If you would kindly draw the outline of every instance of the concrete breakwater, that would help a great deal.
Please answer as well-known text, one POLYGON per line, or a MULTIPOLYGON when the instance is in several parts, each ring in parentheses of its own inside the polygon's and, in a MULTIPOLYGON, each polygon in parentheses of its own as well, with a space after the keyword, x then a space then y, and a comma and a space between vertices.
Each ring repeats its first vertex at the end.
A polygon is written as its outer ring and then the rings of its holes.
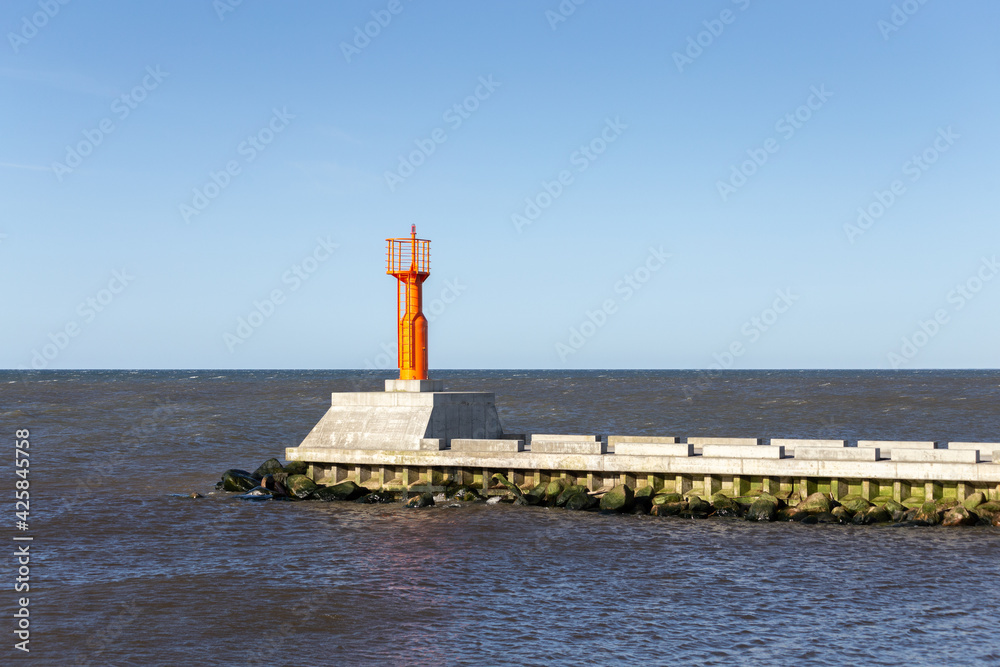
POLYGON ((348 480, 373 487, 441 493, 450 485, 466 485, 490 492, 492 474, 499 471, 518 487, 532 487, 558 478, 595 492, 607 491, 618 484, 683 495, 695 492, 706 499, 721 491, 734 498, 756 491, 773 494, 796 493, 803 498, 815 492, 827 493, 834 499, 854 495, 870 500, 884 496, 901 503, 915 497, 928 501, 952 497, 960 502, 978 492, 990 499, 1000 499, 1000 443, 936 443, 928 441, 861 441, 849 448, 846 441, 737 438, 688 438, 685 443, 674 437, 616 436, 539 434, 531 437, 506 435, 490 439, 456 438, 447 443, 422 441, 420 450, 366 450, 302 446, 285 450, 287 459, 308 462, 312 476, 327 484, 348 480))
POLYGON ((631 435, 505 434, 496 409, 494 394, 486 392, 446 392, 438 380, 388 380, 384 392, 332 393, 330 407, 298 447, 286 448, 285 459, 306 466, 306 475, 320 485, 333 486, 349 482, 359 487, 400 494, 446 494, 454 488, 469 488, 482 497, 527 495, 553 483, 584 489, 597 499, 625 487, 638 497, 680 496, 682 502, 693 496, 709 501, 720 493, 731 500, 764 494, 789 508, 820 492, 834 502, 856 498, 871 503, 884 498, 904 507, 936 502, 961 504, 972 497, 1000 502, 1000 443, 901 441, 806 439, 765 439, 757 437, 690 437, 631 435))
POLYGON ((501 473, 494 473, 487 481, 486 487, 479 489, 450 481, 439 495, 420 489, 367 488, 348 480, 328 485, 315 483, 301 463, 292 462, 284 465, 272 458, 252 472, 236 469, 227 470, 217 486, 220 490, 241 493, 240 498, 252 501, 277 500, 348 501, 370 504, 404 501, 408 507, 421 508, 441 502, 505 502, 531 506, 560 507, 570 510, 639 514, 690 519, 703 519, 713 516, 745 519, 751 521, 798 521, 806 524, 829 523, 864 525, 883 523, 922 526, 966 526, 977 525, 1000 526, 1000 500, 990 500, 983 492, 974 492, 962 501, 952 498, 933 500, 912 496, 901 503, 888 496, 876 497, 870 501, 856 494, 835 499, 828 493, 816 492, 804 497, 795 491, 770 493, 758 489, 734 498, 720 491, 705 499, 692 491, 685 494, 657 490, 651 484, 635 489, 627 484, 618 484, 607 490, 592 492, 584 485, 571 483, 564 477, 521 488, 501 473))

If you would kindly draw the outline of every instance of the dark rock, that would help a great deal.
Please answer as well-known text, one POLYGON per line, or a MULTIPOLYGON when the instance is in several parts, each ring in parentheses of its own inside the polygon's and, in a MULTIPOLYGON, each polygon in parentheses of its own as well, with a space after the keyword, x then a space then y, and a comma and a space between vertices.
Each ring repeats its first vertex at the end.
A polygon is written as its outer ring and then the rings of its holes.
POLYGON ((823 524, 839 524, 840 520, 834 515, 830 512, 822 512, 814 515, 816 523, 823 524))
POLYGON ((355 502, 361 504, 378 504, 391 503, 396 501, 396 496, 392 492, 384 491, 375 491, 362 496, 354 501, 355 502))
POLYGON ((633 499, 633 508, 630 510, 632 514, 649 514, 652 508, 652 497, 648 495, 643 496, 635 496, 633 499))
POLYGON ((851 523, 853 516, 851 512, 844 507, 839 505, 831 510, 830 514, 837 518, 838 522, 842 524, 851 523))
POLYGON ((914 517, 914 521, 921 521, 931 525, 940 525, 944 513, 944 509, 940 508, 933 502, 925 502, 919 509, 914 517))
POLYGON ((286 481, 286 486, 290 495, 296 498, 303 499, 308 497, 320 487, 311 479, 305 475, 297 474, 295 475, 289 475, 286 481))
POLYGON ((263 478, 266 475, 284 472, 284 469, 280 462, 275 458, 271 458, 263 463, 254 471, 253 476, 259 479, 263 478))
POLYGON ((599 501, 584 490, 571 495, 565 502, 565 506, 567 510, 579 511, 592 509, 598 506, 599 501))
POLYGON ((852 516, 865 511, 872 506, 872 503, 859 496, 847 496, 839 500, 841 506, 845 508, 852 516))
POLYGON ((713 510, 713 506, 696 495, 690 495, 688 498, 688 502, 689 512, 696 513, 707 514, 713 510))
POLYGON ((277 481, 272 474, 263 475, 259 485, 273 492, 277 496, 288 496, 289 494, 287 488, 284 484, 277 481))
POLYGON ((514 501, 521 499, 524 494, 516 485, 507 480, 505 476, 501 473, 494 473, 491 480, 499 482, 503 486, 511 493, 514 495, 514 501))
POLYGON ((428 492, 423 492, 411 498, 406 502, 405 506, 409 508, 420 508, 432 506, 436 503, 435 502, 432 494, 428 492))
POLYGON ((557 500, 564 490, 571 485, 564 479, 558 478, 549 481, 545 488, 543 496, 543 502, 549 506, 557 506, 557 500))
POLYGON ((1000 502, 996 501, 989 501, 979 505, 975 508, 975 512, 980 518, 980 522, 986 525, 997 525, 994 523, 1000 519, 1000 502))
POLYGON ((829 513, 833 507, 830 498, 825 494, 817 492, 809 495, 796 506, 797 510, 816 514, 829 513))
POLYGON ((647 485, 634 491, 634 499, 645 498, 650 498, 650 504, 652 504, 652 498, 657 495, 656 489, 652 485, 647 485))
POLYGON ((222 489, 226 491, 245 492, 259 486, 259 480, 250 473, 244 470, 236 469, 230 469, 225 472, 222 477, 222 489))
POLYGON ((193 492, 188 496, 193 499, 202 498, 203 498, 203 495, 197 492, 193 492))
POLYGON ((464 502, 475 502, 483 499, 472 487, 462 487, 453 495, 454 499, 464 502))
POLYGON ((979 519, 978 515, 960 505, 946 511, 942 519, 941 525, 946 526, 964 526, 975 525, 979 519))
POLYGON ((687 513, 687 502, 672 502, 652 506, 651 513, 652 515, 661 517, 670 516, 678 516, 687 513))
POLYGON ((544 504, 545 494, 548 484, 546 483, 540 483, 523 495, 521 501, 527 505, 537 505, 544 504))
POLYGON ((777 500, 772 496, 763 496, 759 496, 751 505, 745 516, 748 521, 774 521, 777 511, 777 500))
POLYGON ((802 515, 805 513, 798 512, 793 508, 786 508, 788 507, 777 510, 775 517, 775 521, 792 521, 797 516, 802 515))
POLYGON ((887 510, 887 511, 891 513, 902 512, 906 512, 906 507, 903 505, 890 498, 880 503, 875 503, 876 506, 880 506, 887 510))
POLYGON ((799 516, 803 516, 799 523, 806 524, 815 524, 819 523, 818 519, 818 515, 809 514, 808 512, 801 512, 796 515, 799 516))
POLYGON ((634 491, 627 485, 618 485, 611 490, 604 494, 600 501, 600 509, 605 511, 620 512, 627 512, 631 510, 634 502, 634 491))
POLYGON ((717 493, 712 496, 711 503, 714 508, 716 516, 725 517, 744 517, 745 511, 738 503, 721 493, 717 493))
POLYGON ((561 507, 565 506, 568 500, 574 495, 581 493, 587 493, 588 491, 587 487, 583 485, 570 485, 556 498, 556 506, 561 507))
MULTIPOLYGON (((337 484, 324 487, 318 487, 312 491, 311 499, 325 501, 351 501, 362 497, 368 494, 369 490, 356 484, 352 481, 345 481, 337 484)), ((289 476, 290 480, 297 476, 289 476)))
POLYGON ((678 503, 683 501, 683 497, 679 494, 675 493, 661 493, 655 495, 652 501, 654 505, 659 505, 667 503, 678 503))
POLYGON ((856 525, 869 525, 877 523, 888 523, 893 521, 894 517, 886 508, 882 507, 873 506, 854 514, 852 522, 856 525))
POLYGON ((968 510, 975 510, 980 505, 986 503, 987 499, 985 495, 981 492, 976 492, 967 497, 961 504, 968 510))
POLYGON ((283 470, 290 475, 299 474, 304 475, 308 473, 309 463, 302 461, 291 461, 283 465, 283 470))

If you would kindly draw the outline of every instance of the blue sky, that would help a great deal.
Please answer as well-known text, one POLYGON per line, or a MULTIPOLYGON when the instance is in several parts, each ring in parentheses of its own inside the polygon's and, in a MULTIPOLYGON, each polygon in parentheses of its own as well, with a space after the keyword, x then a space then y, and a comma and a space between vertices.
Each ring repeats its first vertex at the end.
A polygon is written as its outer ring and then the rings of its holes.
POLYGON ((989 2, 607 2, 278 2, 221 0, 71 2, 8 0, 0 12, 0 320, 0 368, 395 368, 394 280, 384 274, 385 237, 407 235, 411 223, 432 243, 432 274, 425 286, 432 368, 988 368, 1000 367, 1000 283, 996 156, 1000 147, 1000 6, 989 2))

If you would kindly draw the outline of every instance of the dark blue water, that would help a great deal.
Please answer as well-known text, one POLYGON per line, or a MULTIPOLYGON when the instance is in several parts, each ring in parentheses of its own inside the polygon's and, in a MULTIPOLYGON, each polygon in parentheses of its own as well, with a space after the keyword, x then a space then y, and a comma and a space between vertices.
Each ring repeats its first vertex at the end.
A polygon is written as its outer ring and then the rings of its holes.
MULTIPOLYGON (((177 665, 182 664, 506 664, 975 665, 1000 664, 996 601, 1000 598, 1000 529, 906 529, 680 520, 495 505, 438 506, 425 510, 332 503, 244 503, 210 491, 223 469, 250 468, 298 443, 325 411, 331 391, 379 390, 384 374, 347 371, 0 372, 0 427, 11 445, 0 469, 0 488, 13 489, 13 430, 31 429, 32 653, 35 664, 177 665), (170 496, 191 491, 207 494, 199 501, 170 496)), ((459 371, 438 373, 452 390, 494 390, 506 430, 630 434, 1000 441, 1000 373, 992 371, 836 372, 626 372, 459 371)), ((6 559, 1 604, 14 609, 14 562, 6 559)), ((13 657, 13 620, 5 613, 3 655, 13 657)))

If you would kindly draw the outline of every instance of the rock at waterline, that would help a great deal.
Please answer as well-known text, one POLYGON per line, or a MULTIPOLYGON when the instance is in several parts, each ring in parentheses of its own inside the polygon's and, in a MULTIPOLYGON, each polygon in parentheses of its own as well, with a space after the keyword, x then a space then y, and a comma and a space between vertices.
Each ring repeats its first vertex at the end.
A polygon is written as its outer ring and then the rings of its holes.
POLYGON ((584 485, 570 485, 561 493, 559 495, 556 500, 556 506, 559 507, 565 506, 571 497, 580 493, 588 493, 588 488, 584 485))
POLYGON ((253 476, 259 479, 263 478, 266 475, 284 472, 284 468, 276 458, 270 458, 259 466, 254 472, 253 476))
POLYGON ((308 474, 309 463, 302 461, 290 461, 283 466, 284 471, 290 475, 297 474, 308 474))
POLYGON ((297 474, 293 475, 289 475, 285 483, 290 495, 301 500, 307 498, 320 487, 311 479, 304 475, 297 474))
POLYGON ((653 506, 652 509, 651 514, 658 517, 673 516, 677 516, 687 511, 687 502, 669 502, 653 506))
POLYGON ((600 509, 604 511, 621 512, 627 512, 632 509, 634 501, 634 491, 627 485, 618 485, 611 490, 604 494, 600 501, 600 509))
MULTIPOLYGON (((352 501, 368 494, 369 490, 356 484, 352 481, 345 481, 337 484, 324 487, 315 488, 311 493, 311 499, 323 501, 352 501)), ((298 476, 289 476, 289 481, 294 477, 298 476)))
POLYGON ((858 512, 853 516, 852 523, 856 525, 869 525, 879 523, 888 523, 894 520, 893 514, 883 507, 872 506, 862 511, 858 512))
POLYGON ((667 503, 678 503, 683 502, 683 498, 680 494, 674 493, 661 493, 653 496, 653 505, 659 505, 667 503))
POLYGON ((830 514, 836 518, 838 522, 844 524, 851 523, 853 517, 852 513, 842 506, 838 505, 831 510, 830 514))
POLYGON ((634 493, 634 497, 635 499, 647 497, 651 499, 657 495, 657 492, 653 486, 647 484, 647 485, 641 488, 637 489, 634 493))
POLYGON ((688 498, 688 510, 694 514, 709 514, 713 509, 711 504, 703 500, 700 496, 691 494, 688 498))
POLYGON ((989 501, 979 505, 975 508, 975 512, 980 518, 982 524, 989 525, 997 525, 1000 520, 1000 502, 996 501, 989 501))
POLYGON ((777 499, 772 496, 767 496, 761 495, 752 503, 746 515, 746 519, 750 521, 774 521, 777 511, 777 499))
POLYGON ((566 501, 565 506, 566 510, 579 511, 588 510, 594 508, 598 505, 598 500, 584 490, 571 495, 566 501))
POLYGON ((557 500, 561 493, 570 485, 566 479, 558 478, 552 480, 546 485, 543 497, 544 502, 548 505, 553 506, 557 505, 557 500))
POLYGON ((984 504, 987 500, 986 496, 981 492, 976 492, 967 497, 961 504, 968 510, 975 510, 979 505, 984 504))
POLYGON ((914 521, 924 522, 928 525, 940 525, 944 511, 941 507, 940 509, 934 502, 925 502, 916 513, 914 517, 914 521))
POLYGON ((744 514, 742 507, 736 502, 721 492, 718 492, 711 497, 711 503, 715 510, 716 516, 725 517, 742 517, 744 514))
POLYGON ((422 508, 432 506, 436 503, 435 502, 432 494, 428 492, 423 492, 411 498, 406 502, 405 507, 412 508, 422 508))
POLYGON ((226 491, 241 492, 245 492, 259 486, 259 480, 250 473, 244 470, 236 469, 229 469, 222 475, 221 488, 226 491))
POLYGON ((831 512, 832 504, 829 497, 825 494, 818 492, 809 495, 796 506, 795 510, 818 514, 831 512))
POLYGON ((462 502, 473 502, 481 500, 483 499, 473 488, 465 486, 460 488, 453 494, 453 498, 462 502))
POLYGON ((848 497, 841 498, 839 502, 845 509, 853 515, 860 513, 862 513, 872 506, 872 503, 859 496, 846 496, 848 497))
POLYGON ((396 501, 396 497, 393 493, 385 491, 378 491, 369 493, 353 501, 360 504, 376 504, 391 503, 396 501))
POLYGON ((979 517, 969 510, 962 506, 958 506, 946 511, 942 519, 942 526, 967 526, 974 525, 979 521, 979 517))

